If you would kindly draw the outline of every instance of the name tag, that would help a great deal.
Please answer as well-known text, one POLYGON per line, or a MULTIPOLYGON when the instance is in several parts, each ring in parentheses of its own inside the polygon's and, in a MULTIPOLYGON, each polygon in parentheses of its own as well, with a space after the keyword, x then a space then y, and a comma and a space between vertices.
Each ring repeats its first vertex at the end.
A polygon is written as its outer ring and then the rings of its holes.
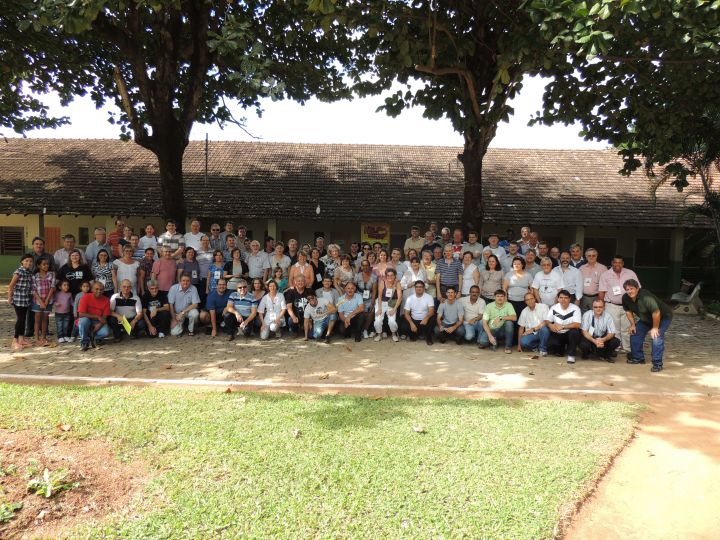
POLYGON ((221 278, 221 272, 219 271, 214 271, 214 279, 217 280, 221 278))
POLYGON ((317 282, 322 282, 322 277, 320 273, 316 273, 315 278, 317 282))
POLYGON ((622 288, 619 286, 614 286, 612 289, 613 295, 614 295, 618 296, 623 294, 622 288))
POLYGON ((385 292, 385 297, 389 299, 391 298, 393 294, 393 290, 389 289, 386 289, 385 292))
POLYGON ((197 279, 198 275, 196 270, 192 270, 191 275, 192 279, 197 279))
POLYGON ((364 300, 370 299, 370 291, 368 290, 364 290, 363 292, 363 296, 362 296, 364 300))
POLYGON ((592 283, 592 279, 590 278, 585 278, 584 281, 584 286, 590 286, 592 283))

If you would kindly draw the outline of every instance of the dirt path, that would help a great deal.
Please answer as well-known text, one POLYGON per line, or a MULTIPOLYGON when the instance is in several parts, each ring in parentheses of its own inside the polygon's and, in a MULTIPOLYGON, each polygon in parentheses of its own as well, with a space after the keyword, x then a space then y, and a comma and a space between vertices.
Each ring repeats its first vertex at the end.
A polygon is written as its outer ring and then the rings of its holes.
POLYGON ((592 497, 585 503, 571 525, 566 538, 570 540, 600 539, 635 540, 709 540, 720 538, 720 405, 717 400, 668 400, 651 403, 637 432, 635 440, 620 454, 592 497))

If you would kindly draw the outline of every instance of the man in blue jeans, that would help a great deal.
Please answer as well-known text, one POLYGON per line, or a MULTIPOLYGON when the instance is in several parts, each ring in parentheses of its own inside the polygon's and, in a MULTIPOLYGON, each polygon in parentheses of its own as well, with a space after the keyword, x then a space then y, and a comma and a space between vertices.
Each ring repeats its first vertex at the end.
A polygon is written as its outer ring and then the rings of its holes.
POLYGON ((78 308, 79 319, 78 324, 78 329, 80 337, 82 351, 87 351, 90 346, 95 347, 95 340, 100 341, 106 338, 110 335, 110 329, 106 321, 110 315, 110 299, 103 295, 104 289, 103 283, 95 281, 92 287, 92 294, 84 294, 80 300, 78 308))
POLYGON ((629 279, 624 282, 623 286, 625 293, 622 298, 622 304, 630 324, 629 330, 631 351, 628 355, 627 364, 645 364, 643 348, 645 338, 649 333, 651 340, 652 367, 650 372, 659 372, 663 370, 663 357, 665 345, 664 336, 672 321, 672 309, 647 289, 640 289, 638 282, 633 279, 629 279))
POLYGON ((514 324, 517 319, 516 313, 511 303, 507 301, 506 293, 503 289, 499 289, 494 293, 495 301, 487 305, 483 314, 483 326, 484 332, 479 340, 479 347, 484 349, 491 345, 493 350, 497 349, 499 339, 504 339, 505 345, 505 353, 509 354, 512 353, 512 346, 514 334, 514 324))
POLYGON ((547 344, 550 334, 546 319, 550 308, 546 305, 538 302, 532 292, 527 292, 524 298, 526 306, 522 311, 518 320, 518 352, 522 352, 523 349, 538 350, 541 356, 547 356, 547 344))
POLYGON ((316 340, 324 339, 324 343, 329 343, 337 317, 337 310, 334 304, 332 304, 328 298, 318 298, 314 292, 309 292, 307 296, 307 304, 304 310, 304 329, 305 335, 304 340, 308 340, 311 337, 316 340))

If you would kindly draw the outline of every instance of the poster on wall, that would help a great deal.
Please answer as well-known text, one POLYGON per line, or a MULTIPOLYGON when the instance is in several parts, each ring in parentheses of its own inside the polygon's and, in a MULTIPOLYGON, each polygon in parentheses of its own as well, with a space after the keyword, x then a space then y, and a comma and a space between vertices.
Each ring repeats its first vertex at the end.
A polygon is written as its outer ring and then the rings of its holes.
POLYGON ((376 242, 382 243, 384 247, 388 247, 390 245, 391 233, 390 225, 386 223, 361 223, 361 242, 372 244, 376 242))

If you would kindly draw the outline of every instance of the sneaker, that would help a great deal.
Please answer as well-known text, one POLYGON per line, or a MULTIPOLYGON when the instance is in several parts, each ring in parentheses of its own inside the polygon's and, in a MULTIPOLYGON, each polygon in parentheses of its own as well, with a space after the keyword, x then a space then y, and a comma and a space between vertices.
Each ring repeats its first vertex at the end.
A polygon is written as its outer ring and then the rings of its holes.
POLYGON ((82 352, 86 352, 89 348, 89 344, 87 343, 82 343, 81 346, 81 350, 82 352))
POLYGON ((381 341, 382 337, 380 334, 378 334, 374 337, 374 341, 377 342, 381 341))
POLYGON ((631 355, 631 353, 627 353, 627 363, 630 364, 635 365, 640 364, 644 364, 647 362, 643 359, 641 360, 637 359, 634 359, 631 355))
POLYGON ((567 363, 570 364, 574 364, 576 362, 576 358, 573 356, 568 356, 567 359, 567 363))
POLYGON ((60 344, 65 343, 65 338, 61 338, 63 337, 57 339, 57 343, 60 344))
POLYGON ((158 338, 161 339, 165 337, 165 334, 161 332, 160 331, 157 335, 158 338))
POLYGON ((392 340, 395 342, 399 342, 399 338, 396 332, 392 334, 392 340))
POLYGON ((402 340, 406 340, 408 339, 407 335, 404 334, 400 336, 401 341, 402 340))
POLYGON ((370 331, 368 334, 369 339, 370 338, 374 338, 376 334, 375 333, 374 331, 370 331))
POLYGON ((382 338, 387 338, 387 334, 386 332, 382 332, 382 338))
POLYGON ((329 344, 331 340, 331 339, 330 335, 326 335, 324 339, 324 343, 327 344, 329 344))
POLYGON ((363 330, 363 339, 368 339, 369 337, 368 331, 367 330, 363 330))
POLYGON ((653 364, 650 371, 654 373, 657 373, 662 371, 663 370, 663 366, 659 364, 653 364))
POLYGON ((546 357, 547 355, 547 351, 540 351, 539 353, 540 357, 546 357))
POLYGON ((74 343, 77 339, 78 338, 74 336, 66 339, 68 339, 68 342, 70 342, 74 343))

